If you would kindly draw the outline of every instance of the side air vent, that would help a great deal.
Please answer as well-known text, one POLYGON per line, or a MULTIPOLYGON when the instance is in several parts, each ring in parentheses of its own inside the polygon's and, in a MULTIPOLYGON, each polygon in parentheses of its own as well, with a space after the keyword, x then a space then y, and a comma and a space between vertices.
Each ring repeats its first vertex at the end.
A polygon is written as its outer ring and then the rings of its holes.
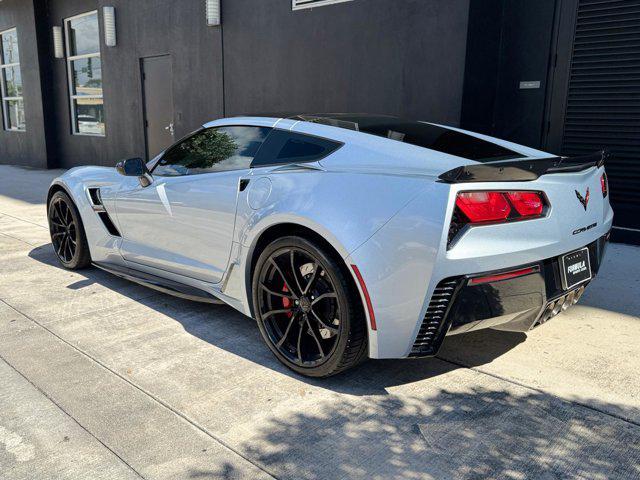
POLYGON ((102 201, 99 188, 89 188, 88 191, 89 195, 92 205, 97 206, 102 206, 102 201))
POLYGON ((435 289, 410 354, 411 357, 431 356, 436 354, 446 332, 446 319, 448 314, 452 299, 459 283, 459 279, 455 278, 453 279, 449 278, 440 282, 435 289))
POLYGON ((110 218, 107 212, 105 211, 101 211, 103 212, 98 212, 98 215, 107 230, 111 235, 120 237, 121 236, 118 230, 110 218))
POLYGON ((111 219, 104 206, 101 197, 100 188, 96 187, 88 188, 87 192, 93 209, 97 214, 106 228, 110 235, 120 237, 121 235, 117 228, 111 219))

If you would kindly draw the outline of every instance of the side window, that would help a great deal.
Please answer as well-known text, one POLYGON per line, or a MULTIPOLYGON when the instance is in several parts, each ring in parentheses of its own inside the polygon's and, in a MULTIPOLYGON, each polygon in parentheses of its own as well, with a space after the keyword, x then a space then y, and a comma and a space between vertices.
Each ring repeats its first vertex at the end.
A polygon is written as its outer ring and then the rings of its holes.
POLYGON ((172 176, 191 175, 222 171, 244 169, 249 168, 252 161, 271 129, 264 127, 236 126, 203 129, 170 148, 157 164, 153 171, 153 175, 166 176, 172 176))
POLYGON ((317 161, 329 155, 343 145, 341 143, 322 138, 304 134, 282 130, 274 129, 269 136, 250 166, 255 167, 282 164, 311 162, 317 161))

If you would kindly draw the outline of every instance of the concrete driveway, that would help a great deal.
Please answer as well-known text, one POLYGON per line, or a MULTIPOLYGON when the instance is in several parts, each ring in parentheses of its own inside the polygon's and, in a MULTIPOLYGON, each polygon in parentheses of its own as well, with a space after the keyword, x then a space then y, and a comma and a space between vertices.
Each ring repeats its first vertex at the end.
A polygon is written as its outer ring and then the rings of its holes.
POLYGON ((43 201, 50 180, 60 172, 27 170, 0 165, 0 479, 213 478, 348 479, 433 478, 640 478, 640 248, 611 244, 603 269, 579 304, 528 335, 489 331, 448 338, 439 356, 433 359, 370 362, 335 378, 313 381, 294 375, 279 364, 264 345, 253 321, 226 307, 191 303, 151 291, 94 269, 71 273, 58 267, 49 240, 43 201))

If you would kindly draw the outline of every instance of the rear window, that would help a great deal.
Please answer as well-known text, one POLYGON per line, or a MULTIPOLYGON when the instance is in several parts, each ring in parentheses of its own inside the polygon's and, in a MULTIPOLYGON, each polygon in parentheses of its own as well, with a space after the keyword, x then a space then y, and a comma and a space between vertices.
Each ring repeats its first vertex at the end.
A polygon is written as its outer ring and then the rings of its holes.
POLYGON ((255 167, 282 164, 311 162, 320 160, 333 152, 343 144, 319 137, 282 130, 274 129, 267 137, 250 166, 255 167))
POLYGON ((481 162, 521 158, 521 154, 496 144, 470 135, 446 128, 418 121, 404 120, 399 118, 373 115, 325 114, 321 115, 301 115, 297 118, 310 122, 319 123, 362 132, 425 148, 460 157, 481 162))

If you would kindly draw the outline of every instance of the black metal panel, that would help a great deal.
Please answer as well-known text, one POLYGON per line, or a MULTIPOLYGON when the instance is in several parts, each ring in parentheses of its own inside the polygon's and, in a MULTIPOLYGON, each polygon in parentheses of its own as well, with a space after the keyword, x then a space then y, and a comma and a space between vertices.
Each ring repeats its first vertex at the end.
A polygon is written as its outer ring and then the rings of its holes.
POLYGON ((543 132, 545 99, 548 87, 547 83, 554 19, 558 0, 484 0, 471 2, 470 10, 462 116, 461 121, 463 128, 499 137, 539 149, 543 132), (528 82, 529 88, 521 87, 520 82, 528 82))
POLYGON ((494 135, 521 144, 536 148, 540 146, 543 132, 545 95, 547 91, 547 75, 549 67, 554 15, 556 6, 556 0, 504 0, 503 5, 501 50, 496 97, 494 135), (521 88, 521 82, 540 82, 537 88, 521 88))
POLYGON ((616 212, 616 225, 640 229, 640 0, 580 0, 578 4, 562 143, 562 153, 570 155, 581 154, 605 147, 611 151, 612 157, 607 163, 612 203, 616 212))

